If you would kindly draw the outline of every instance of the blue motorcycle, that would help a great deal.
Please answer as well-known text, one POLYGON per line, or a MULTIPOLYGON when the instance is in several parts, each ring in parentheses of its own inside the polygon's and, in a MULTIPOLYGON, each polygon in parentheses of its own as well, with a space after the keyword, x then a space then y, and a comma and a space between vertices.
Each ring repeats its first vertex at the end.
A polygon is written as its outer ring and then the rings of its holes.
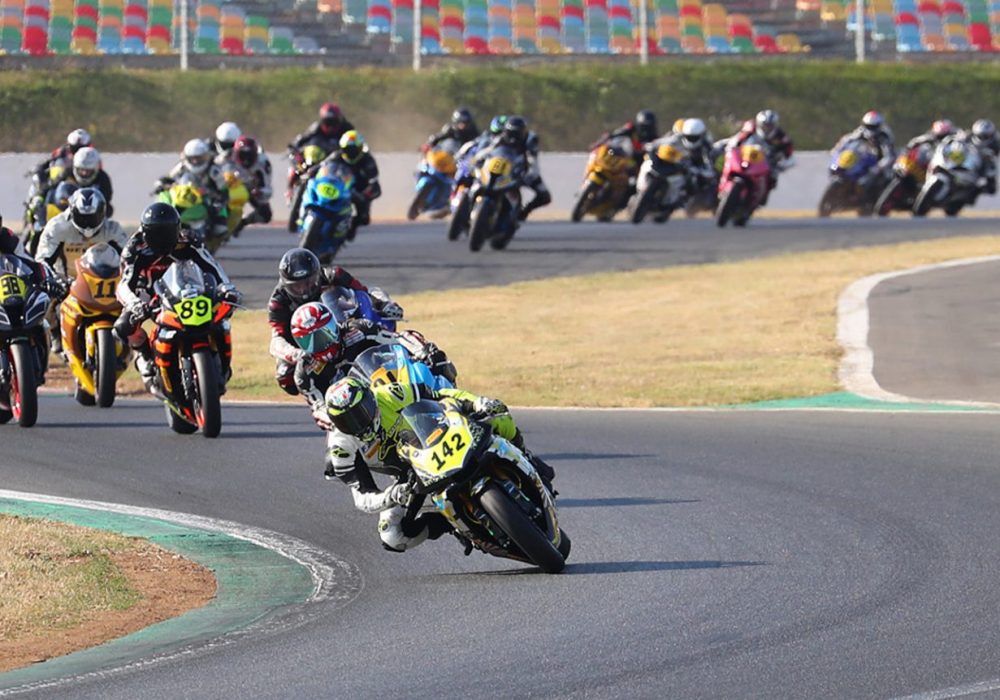
POLYGON ((375 310, 370 293, 364 291, 338 286, 323 293, 320 301, 330 308, 339 323, 352 318, 368 320, 392 332, 396 332, 397 326, 396 320, 386 319, 375 310))
POLYGON ((417 171, 416 194, 407 211, 407 218, 412 221, 424 212, 428 212, 432 218, 442 218, 450 212, 450 199, 456 171, 455 153, 460 145, 451 139, 429 149, 424 156, 417 171))
POLYGON ((300 241, 299 246, 314 252, 323 264, 327 264, 332 260, 351 232, 354 221, 351 191, 353 176, 347 168, 332 163, 323 165, 312 179, 307 183, 301 204, 299 224, 300 241))
POLYGON ((874 212, 875 204, 884 183, 883 177, 878 168, 879 159, 875 148, 863 139, 853 139, 843 144, 832 153, 829 169, 830 181, 820 200, 818 211, 819 217, 827 217, 835 211, 857 209, 859 216, 871 216, 874 212))

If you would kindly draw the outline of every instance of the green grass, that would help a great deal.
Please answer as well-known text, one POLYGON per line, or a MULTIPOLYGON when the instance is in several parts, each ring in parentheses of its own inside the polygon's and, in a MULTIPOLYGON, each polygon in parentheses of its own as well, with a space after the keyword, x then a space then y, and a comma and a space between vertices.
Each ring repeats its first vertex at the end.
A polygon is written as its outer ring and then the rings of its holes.
POLYGON ((867 64, 827 61, 734 61, 690 62, 678 60, 643 67, 587 63, 575 65, 522 68, 496 67, 428 70, 416 75, 406 69, 285 69, 255 72, 225 71, 41 71, 0 73, 0 151, 49 150, 73 127, 84 126, 93 132, 99 148, 110 151, 177 150, 193 135, 209 135, 217 123, 232 118, 263 141, 270 150, 278 151, 314 118, 319 103, 336 100, 378 150, 413 149, 445 120, 457 103, 471 106, 483 127, 494 112, 526 114, 548 150, 582 150, 603 131, 624 121, 644 106, 656 110, 665 129, 677 116, 704 116, 718 137, 727 133, 764 106, 778 110, 800 149, 826 149, 870 108, 881 108, 901 139, 924 130, 932 120, 945 115, 966 126, 979 116, 1000 116, 1000 68, 991 64, 933 65, 867 64))

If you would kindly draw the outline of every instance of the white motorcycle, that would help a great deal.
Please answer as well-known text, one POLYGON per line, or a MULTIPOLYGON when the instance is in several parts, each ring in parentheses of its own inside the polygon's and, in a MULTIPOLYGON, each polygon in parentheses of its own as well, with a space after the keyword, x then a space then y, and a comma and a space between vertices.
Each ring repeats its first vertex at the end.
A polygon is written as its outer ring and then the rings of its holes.
POLYGON ((631 213, 631 221, 636 224, 641 223, 648 214, 652 214, 655 222, 661 223, 666 222, 674 210, 684 207, 688 195, 687 188, 688 171, 687 152, 679 147, 665 142, 654 149, 648 150, 639 171, 636 186, 637 191, 631 213))
POLYGON ((949 138, 940 144, 931 159, 928 169, 928 175, 914 203, 913 212, 915 216, 925 216, 934 206, 943 208, 947 216, 956 216, 964 206, 973 203, 980 189, 979 182, 982 157, 977 149, 972 143, 960 138, 949 138))

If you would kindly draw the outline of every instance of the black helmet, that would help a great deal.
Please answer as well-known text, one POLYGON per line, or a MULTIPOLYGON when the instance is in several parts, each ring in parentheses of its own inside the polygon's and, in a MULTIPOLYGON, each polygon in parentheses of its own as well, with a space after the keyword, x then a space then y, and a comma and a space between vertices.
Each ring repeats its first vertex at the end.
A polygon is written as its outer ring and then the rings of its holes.
POLYGON ((294 248, 287 251, 282 257, 279 263, 279 269, 280 285, 295 302, 302 303, 312 299, 320 290, 320 279, 321 265, 317 256, 309 250, 304 248, 294 248))
POLYGON ((644 143, 655 139, 658 133, 656 114, 650 110, 640 110, 635 117, 635 123, 638 139, 644 143))
POLYGON ((146 207, 141 216, 140 227, 145 242, 151 250, 160 255, 165 255, 173 251, 178 242, 181 222, 180 217, 176 209, 168 203, 156 202, 146 207))
POLYGON ((528 128, 525 119, 519 116, 510 116, 504 125, 501 137, 501 141, 507 145, 520 146, 525 145, 528 135, 528 128))
POLYGON ((90 238, 97 234, 105 223, 106 213, 106 203, 103 195, 98 188, 87 187, 76 190, 70 197, 68 207, 70 211, 70 221, 75 229, 86 238, 90 238))
POLYGON ((453 113, 451 119, 451 125, 457 128, 464 129, 469 127, 474 121, 471 111, 466 107, 458 107, 453 113))

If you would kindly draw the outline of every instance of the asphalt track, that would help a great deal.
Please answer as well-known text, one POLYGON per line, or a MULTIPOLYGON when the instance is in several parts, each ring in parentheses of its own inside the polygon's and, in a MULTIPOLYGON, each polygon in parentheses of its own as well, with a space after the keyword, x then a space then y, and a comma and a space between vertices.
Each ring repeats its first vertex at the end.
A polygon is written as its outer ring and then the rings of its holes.
MULTIPOLYGON (((557 467, 562 523, 574 542, 569 565, 558 577, 476 553, 467 558, 449 537, 398 556, 378 547, 374 518, 354 511, 346 488, 321 480, 322 440, 300 406, 226 406, 222 437, 215 441, 170 435, 158 405, 125 401, 103 415, 62 398, 44 397, 38 426, 29 431, 4 427, 3 487, 181 511, 281 532, 330 551, 357 566, 361 590, 349 605, 324 608, 301 626, 138 670, 37 691, 36 697, 84 698, 629 697, 958 697, 979 690, 997 691, 1000 672, 1000 478, 997 415, 826 412, 518 411, 531 446, 557 467)), ((703 239, 702 259, 745 257, 799 245, 809 248, 885 242, 896 226, 862 231, 838 221, 755 224, 727 244, 706 221, 687 224, 691 257, 703 239)), ((539 244, 557 248, 597 246, 606 234, 597 225, 564 231, 539 227, 539 244)), ((655 249, 669 260, 673 229, 620 227, 623 246, 655 249)), ((561 275, 599 263, 599 253, 580 253, 561 275)), ((952 227, 964 233, 992 232, 988 223, 968 221, 952 227)), ((898 237, 932 236, 933 219, 898 237)), ((954 293, 955 304, 983 290, 968 284, 954 293)), ((498 275, 524 274, 516 265, 497 261, 498 275)), ((404 230, 373 234, 398 247, 404 230)), ((929 284, 951 289, 956 283, 931 274, 929 284)), ((872 314, 873 330, 887 312, 877 302, 872 314)), ((891 390, 913 394, 905 376, 891 390)), ((923 276, 904 278, 913 290, 922 289, 923 276)), ((886 346, 872 334, 876 356, 886 346)), ((996 284, 984 296, 996 299, 996 284)))

